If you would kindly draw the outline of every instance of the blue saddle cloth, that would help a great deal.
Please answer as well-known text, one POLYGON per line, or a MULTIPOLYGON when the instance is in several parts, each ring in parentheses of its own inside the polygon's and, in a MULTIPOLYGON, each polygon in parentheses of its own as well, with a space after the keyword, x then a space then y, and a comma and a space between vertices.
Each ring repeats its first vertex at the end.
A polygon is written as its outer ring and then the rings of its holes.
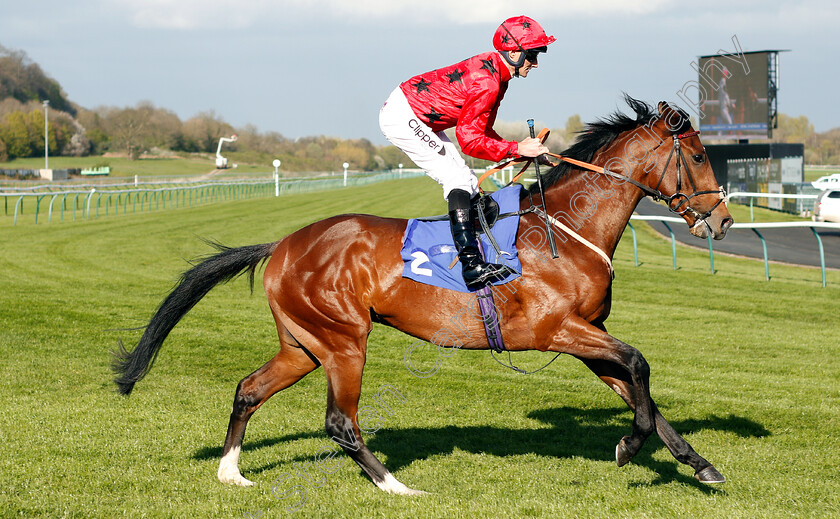
MULTIPOLYGON (((421 283, 464 292, 472 292, 464 283, 460 261, 450 270, 449 266, 458 255, 451 233, 449 221, 427 221, 420 219, 410 219, 404 235, 401 256, 404 262, 403 276, 421 283)), ((492 233, 502 252, 499 256, 483 233, 480 238, 486 261, 507 265, 517 272, 493 283, 498 285, 512 281, 521 275, 521 266, 515 244, 519 221, 518 215, 498 220, 492 228, 492 233)), ((519 211, 521 186, 514 185, 490 194, 499 205, 500 214, 519 211)))

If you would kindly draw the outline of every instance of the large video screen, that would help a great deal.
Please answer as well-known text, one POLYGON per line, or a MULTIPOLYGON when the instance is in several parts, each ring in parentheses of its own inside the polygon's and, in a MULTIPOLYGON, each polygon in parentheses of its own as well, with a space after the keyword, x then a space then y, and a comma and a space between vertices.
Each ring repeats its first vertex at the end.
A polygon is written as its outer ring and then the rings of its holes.
POLYGON ((767 138, 769 114, 768 103, 768 52, 756 52, 737 55, 722 55, 701 57, 699 63, 699 82, 702 86, 700 103, 702 118, 700 122, 700 129, 708 138, 730 139, 767 138))

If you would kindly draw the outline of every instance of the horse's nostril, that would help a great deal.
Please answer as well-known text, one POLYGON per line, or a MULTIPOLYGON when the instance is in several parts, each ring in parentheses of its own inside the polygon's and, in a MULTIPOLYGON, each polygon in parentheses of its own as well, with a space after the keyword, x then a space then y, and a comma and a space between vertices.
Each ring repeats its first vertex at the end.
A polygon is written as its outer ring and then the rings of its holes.
POLYGON ((724 218, 721 224, 721 232, 725 233, 733 224, 734 222, 733 218, 729 217, 725 218, 724 218))

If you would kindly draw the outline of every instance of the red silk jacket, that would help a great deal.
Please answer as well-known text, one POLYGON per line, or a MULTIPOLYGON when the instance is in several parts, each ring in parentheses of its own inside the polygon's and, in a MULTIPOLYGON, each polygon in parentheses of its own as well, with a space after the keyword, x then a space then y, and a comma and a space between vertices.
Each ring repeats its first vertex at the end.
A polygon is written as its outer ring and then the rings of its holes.
POLYGON ((416 76, 399 85, 416 116, 436 132, 455 126, 457 139, 464 153, 477 158, 498 161, 518 155, 518 143, 502 139, 493 129, 499 105, 507 89, 511 75, 498 52, 491 51, 475 56, 453 65, 416 76))

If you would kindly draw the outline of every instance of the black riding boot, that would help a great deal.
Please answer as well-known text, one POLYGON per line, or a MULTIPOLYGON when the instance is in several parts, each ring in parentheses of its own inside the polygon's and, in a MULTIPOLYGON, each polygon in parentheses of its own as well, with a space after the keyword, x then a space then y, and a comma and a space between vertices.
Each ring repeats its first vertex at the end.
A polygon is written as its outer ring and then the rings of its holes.
POLYGON ((479 251, 470 210, 470 194, 463 190, 457 189, 451 191, 448 197, 449 209, 449 216, 452 234, 462 266, 462 274, 468 288, 473 289, 479 289, 494 280, 504 278, 513 272, 508 266, 484 262, 479 251))

